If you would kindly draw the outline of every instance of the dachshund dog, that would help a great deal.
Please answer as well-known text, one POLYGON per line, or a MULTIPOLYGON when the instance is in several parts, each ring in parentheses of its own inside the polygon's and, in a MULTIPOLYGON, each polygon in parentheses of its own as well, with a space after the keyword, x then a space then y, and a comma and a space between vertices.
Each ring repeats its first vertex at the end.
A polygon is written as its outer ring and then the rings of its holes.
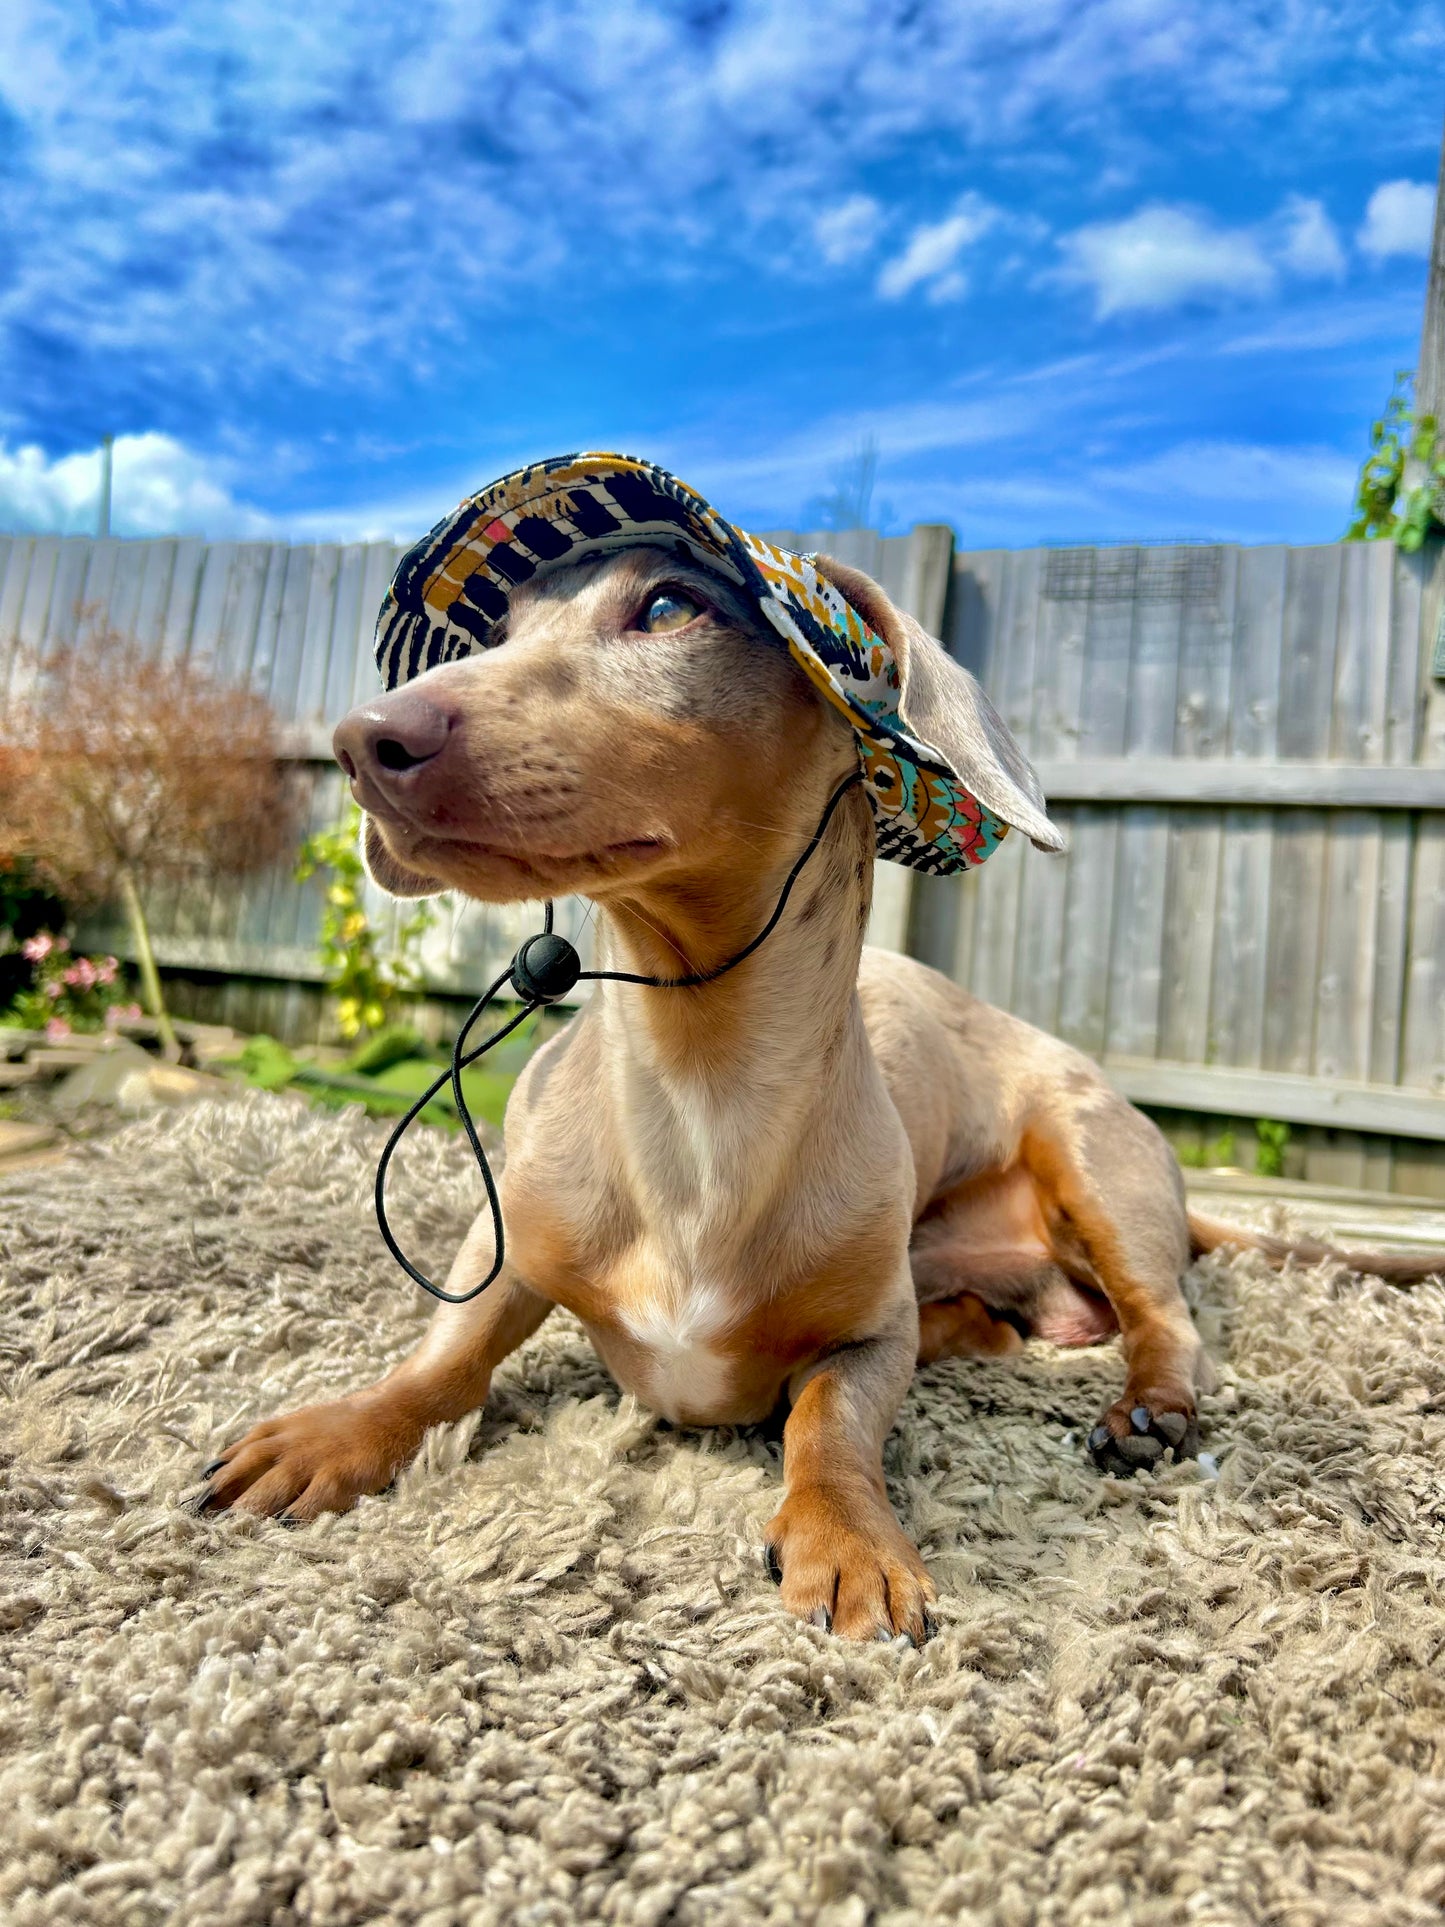
MULTIPOLYGON (((1179 1167, 1161 1134, 1078 1051, 979 1001, 917 961, 864 948, 876 839, 871 803, 858 785, 843 795, 772 936, 730 974, 693 989, 600 983, 580 1014, 531 1058, 508 1103, 501 1195, 509 1239, 502 1275, 474 1302, 440 1308, 417 1351, 372 1387, 259 1424, 210 1467, 205 1503, 305 1521, 385 1488, 431 1428, 481 1407, 495 1368, 561 1304, 577 1314, 618 1384, 681 1426, 759 1422, 785 1404, 783 1498, 766 1531, 768 1561, 790 1611, 851 1639, 927 1637, 934 1586, 886 1498, 881 1451, 918 1362, 1016 1353, 1031 1334, 1069 1346, 1120 1336, 1126 1382, 1088 1439, 1097 1463, 1119 1473, 1197 1451, 1196 1401, 1211 1372, 1179 1284, 1192 1254, 1227 1241, 1285 1251, 1249 1234, 1189 1220, 1179 1167)), ((644 544, 542 573, 513 592, 498 645, 431 669, 344 719, 334 749, 366 814, 365 849, 373 878, 399 897, 453 889, 494 904, 580 892, 596 904, 602 964, 662 978, 702 972, 732 956, 761 929, 836 787, 858 765, 854 734, 722 574, 644 544)), ((822 557, 816 567, 894 652, 909 720, 961 773, 1039 815, 1031 771, 975 681, 865 575, 822 557)), ((490 1269, 494 1239, 484 1215, 454 1260, 446 1289, 464 1293, 490 1269)), ((1422 1276, 1428 1264, 1395 1260, 1397 1276, 1422 1276)))

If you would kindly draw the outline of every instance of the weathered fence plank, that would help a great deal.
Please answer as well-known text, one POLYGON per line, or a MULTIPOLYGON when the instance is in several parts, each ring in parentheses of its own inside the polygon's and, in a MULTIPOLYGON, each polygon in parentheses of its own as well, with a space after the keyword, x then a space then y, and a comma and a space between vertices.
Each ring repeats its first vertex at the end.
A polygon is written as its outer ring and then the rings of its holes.
MULTIPOLYGON (((1005 557, 960 555, 949 643, 958 659, 982 671, 1039 770, 1056 815, 1071 826, 1071 851, 1054 867, 1066 873, 1062 982, 1054 1027, 1110 1062, 1140 1059, 1281 1073, 1274 1114, 1331 1127, 1335 1172, 1401 1182, 1390 1155, 1377 1114, 1348 1115, 1361 1089, 1413 1087, 1445 1093, 1441 813, 1445 808, 1445 695, 1423 671, 1424 630, 1441 598, 1439 555, 1423 562, 1380 548, 1055 552, 1031 614, 1005 557), (1087 607, 1080 724, 1072 745, 1062 737, 1050 670, 1067 685, 1064 653, 1051 657, 1060 597, 1087 607), (1010 625, 1034 631, 1036 682, 1031 715, 1013 703, 999 613, 1007 601, 1010 625), (1345 1096, 1302 1107, 1292 1076, 1345 1096), (1100 930, 1111 919, 1107 959, 1100 930)), ((954 947, 959 979, 1034 1019, 1050 1004, 1048 945, 1039 939, 1037 878, 1052 865, 1037 857, 1025 865, 1013 987, 979 941, 994 880, 988 872, 958 888, 960 911, 976 924, 974 941, 954 947)), ((1200 1080, 1192 1106, 1222 1112, 1240 1103, 1239 1088, 1200 1080)), ((944 907, 930 906, 931 943, 948 927, 944 907)), ((1171 1102, 1189 1107, 1187 1080, 1171 1085, 1171 1102)), ((998 892, 1002 915, 1015 894, 1012 878, 998 892)), ((1433 1096, 1408 1127, 1435 1116, 1433 1096)))

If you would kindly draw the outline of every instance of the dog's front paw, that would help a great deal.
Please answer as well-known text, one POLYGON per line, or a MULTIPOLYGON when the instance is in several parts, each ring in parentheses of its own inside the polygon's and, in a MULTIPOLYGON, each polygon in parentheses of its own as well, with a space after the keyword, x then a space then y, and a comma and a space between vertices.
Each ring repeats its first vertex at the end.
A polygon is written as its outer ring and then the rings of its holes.
POLYGON ((902 1634, 920 1646, 935 1630, 929 1609, 937 1593, 917 1551, 882 1504, 869 1502, 863 1511, 826 1489, 806 1486, 789 1495, 766 1529, 765 1554, 770 1571, 781 1586, 783 1604, 795 1615, 850 1639, 887 1641, 902 1634))
POLYGON ((1091 1456, 1101 1471, 1125 1475, 1158 1464, 1171 1449, 1176 1461, 1198 1456, 1200 1440, 1194 1404, 1164 1393, 1147 1394, 1128 1389, 1123 1397, 1105 1412, 1087 1440, 1091 1456))
POLYGON ((362 1396, 311 1406, 255 1426, 205 1470, 207 1486, 199 1502, 199 1510, 231 1508, 305 1524, 326 1512, 345 1512, 362 1496, 384 1489, 414 1455, 422 1435, 403 1415, 374 1399, 362 1396))

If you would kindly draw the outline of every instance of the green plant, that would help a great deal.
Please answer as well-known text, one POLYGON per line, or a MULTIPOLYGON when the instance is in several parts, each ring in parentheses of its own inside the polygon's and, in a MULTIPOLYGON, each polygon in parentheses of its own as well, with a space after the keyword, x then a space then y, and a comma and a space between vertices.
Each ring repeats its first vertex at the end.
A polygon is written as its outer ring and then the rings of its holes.
POLYGON ((1262 1177, 1281 1177, 1284 1172, 1284 1153, 1291 1135, 1289 1126, 1282 1122, 1260 1119, 1255 1122, 1257 1145, 1255 1167, 1256 1174, 1262 1177))
POLYGON ((1445 526, 1445 438, 1434 415, 1417 413, 1413 404, 1411 371, 1399 371, 1382 417, 1371 424, 1371 453, 1362 466, 1357 488, 1354 515, 1345 533, 1345 540, 1391 539, 1406 551, 1419 550, 1428 534, 1445 526))
POLYGON ((63 926, 67 919, 66 905, 39 874, 34 863, 26 858, 0 849, 0 1009, 7 1008, 18 995, 33 986, 33 965, 22 953, 23 942, 41 932, 63 926))
POLYGON ((32 985, 16 994, 0 1021, 43 1032, 53 1041, 61 1041, 74 1031, 93 1032, 126 1017, 140 1017, 140 1007, 127 1001, 125 984, 116 957, 93 958, 73 955, 67 938, 42 930, 20 945, 20 952, 34 970, 32 985))
POLYGON ((403 1004, 419 995, 423 980, 419 954, 421 941, 437 915, 430 902, 420 901, 396 927, 390 946, 383 950, 363 903, 365 872, 360 853, 361 811, 353 805, 340 825, 307 838, 300 848, 295 874, 302 883, 323 872, 327 875, 320 939, 320 958, 337 998, 336 1015, 339 1029, 346 1040, 377 1031, 396 1019, 403 1004))
POLYGON ((271 1091, 283 1089, 293 1080, 298 1068, 298 1060, 285 1046, 268 1034, 258 1033, 247 1040, 236 1063, 248 1083, 255 1088, 271 1091))
POLYGON ((1205 1142, 1201 1149, 1204 1168, 1232 1167, 1236 1156, 1236 1137, 1232 1128, 1225 1125, 1217 1138, 1205 1142))

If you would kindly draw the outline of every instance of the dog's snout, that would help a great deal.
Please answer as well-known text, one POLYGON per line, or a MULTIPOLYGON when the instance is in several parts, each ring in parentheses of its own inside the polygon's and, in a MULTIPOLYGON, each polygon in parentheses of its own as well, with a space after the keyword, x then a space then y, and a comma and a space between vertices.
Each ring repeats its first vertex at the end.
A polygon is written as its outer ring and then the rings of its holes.
POLYGON ((415 690, 403 689, 362 705, 346 715, 333 734, 333 754, 352 782, 374 782, 385 788, 388 782, 432 761, 444 749, 456 719, 453 715, 415 690))

